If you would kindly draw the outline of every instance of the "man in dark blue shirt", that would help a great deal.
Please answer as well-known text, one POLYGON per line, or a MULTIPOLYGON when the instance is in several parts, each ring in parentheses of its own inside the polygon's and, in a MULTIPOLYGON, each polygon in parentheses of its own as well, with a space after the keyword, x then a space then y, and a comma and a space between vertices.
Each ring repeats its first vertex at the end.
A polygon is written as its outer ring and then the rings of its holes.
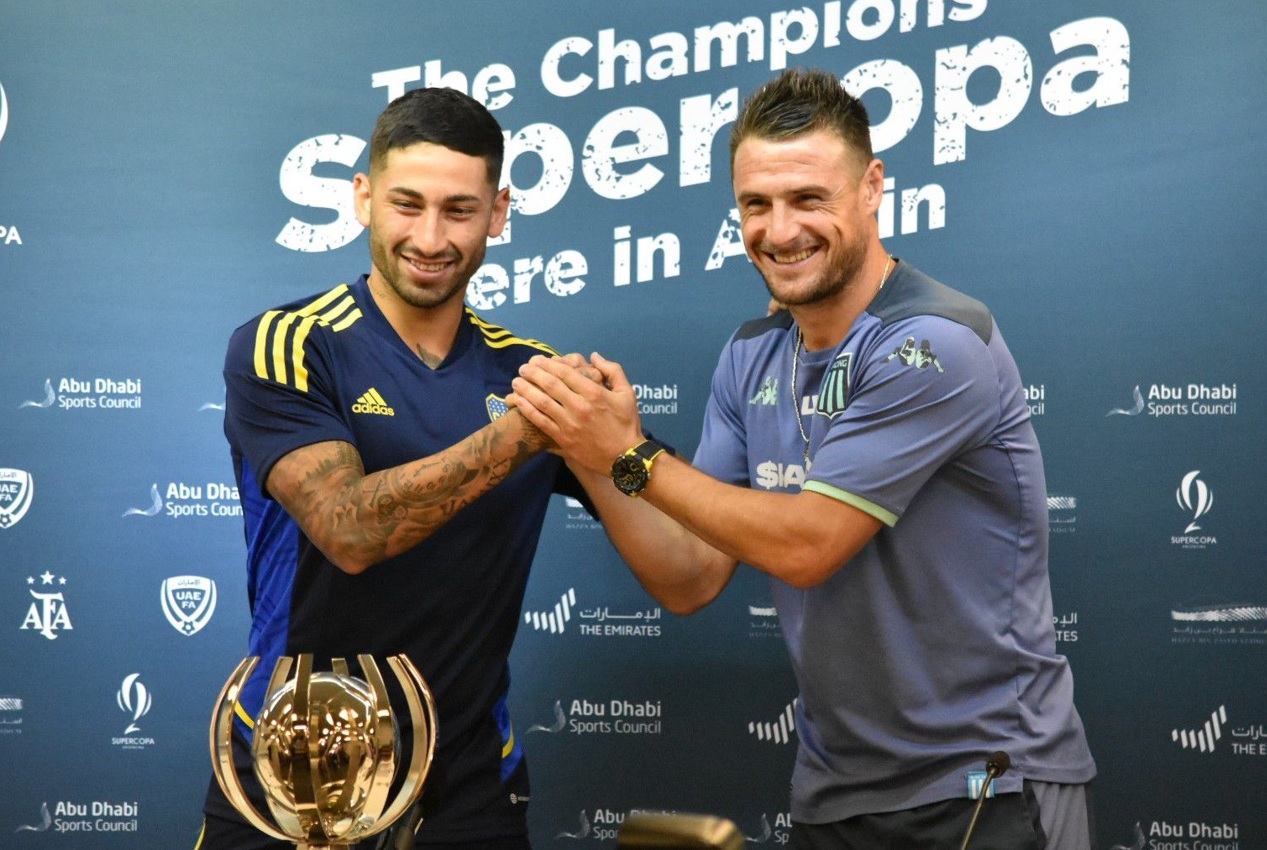
MULTIPOLYGON (((240 696, 235 734, 240 773, 259 810, 265 809, 247 757, 248 742, 277 656, 312 652, 318 670, 333 657, 408 655, 436 695, 439 734, 436 758, 424 792, 420 845, 526 849, 527 773, 507 710, 508 660, 530 566, 551 492, 582 492, 541 433, 503 402, 520 365, 549 347, 482 321, 462 303, 467 283, 483 260, 487 239, 503 231, 509 206, 509 189, 498 188, 503 156, 502 130, 483 105, 451 89, 419 89, 394 100, 380 117, 371 140, 369 173, 355 175, 354 198, 358 219, 369 231, 372 271, 355 281, 268 311, 234 332, 225 362, 226 427, 244 511, 252 624, 249 652, 262 660, 240 696)), ((282 847, 245 823, 212 781, 200 849, 282 847)))

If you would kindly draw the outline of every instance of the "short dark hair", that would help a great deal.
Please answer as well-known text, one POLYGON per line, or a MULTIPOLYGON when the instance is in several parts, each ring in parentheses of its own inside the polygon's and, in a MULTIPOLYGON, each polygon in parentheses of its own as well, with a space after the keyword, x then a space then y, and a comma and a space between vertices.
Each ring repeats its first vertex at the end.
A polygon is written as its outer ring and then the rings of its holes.
POLYGON ((446 88, 421 88, 411 90, 392 101, 378 118, 370 142, 370 173, 381 167, 389 151, 421 143, 436 144, 467 155, 481 157, 486 161, 489 180, 495 189, 499 186, 504 155, 504 139, 500 125, 482 104, 457 90, 446 88))
POLYGON ((790 69, 758 88, 745 102, 730 136, 730 160, 733 167, 736 150, 744 139, 784 140, 820 130, 828 130, 834 133, 867 164, 874 156, 871 145, 869 116, 861 100, 849 94, 835 75, 820 70, 790 69))

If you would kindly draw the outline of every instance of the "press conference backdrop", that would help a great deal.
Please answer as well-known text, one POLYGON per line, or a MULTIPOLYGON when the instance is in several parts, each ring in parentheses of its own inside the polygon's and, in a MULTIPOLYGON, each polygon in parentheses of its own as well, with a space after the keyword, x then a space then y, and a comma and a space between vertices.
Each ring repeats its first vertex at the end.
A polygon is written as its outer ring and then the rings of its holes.
MULTIPOLYGON (((598 351, 623 363, 637 386, 646 425, 689 456, 695 447, 713 365, 731 330, 765 310, 765 289, 742 252, 728 173, 727 134, 743 96, 786 66, 828 68, 869 104, 888 182, 879 220, 888 250, 991 306, 1018 360, 1047 465, 1056 635, 1076 674, 1077 697, 1096 757, 1101 848, 1266 848, 1267 600, 1260 480, 1264 471, 1264 262, 1267 8, 1253 2, 878 0, 587 3, 158 3, 49 1, 0 4, 0 298, 0 846, 20 849, 193 847, 209 768, 205 733, 216 691, 247 649, 243 529, 222 429, 222 356, 230 330, 261 310, 367 272, 367 242, 350 209, 350 178, 366 166, 368 132, 390 98, 422 84, 461 87, 488 105, 508 133, 512 220, 468 290, 467 301, 487 319, 565 350, 598 351)), ((764 577, 744 568, 717 602, 690 619, 667 614, 638 588, 588 513, 560 497, 549 511, 513 658, 513 716, 533 771, 530 829, 542 849, 608 845, 631 808, 708 812, 735 820, 752 845, 787 843, 796 694, 764 577)), ((757 486, 800 480, 804 470, 768 463, 757 486)))

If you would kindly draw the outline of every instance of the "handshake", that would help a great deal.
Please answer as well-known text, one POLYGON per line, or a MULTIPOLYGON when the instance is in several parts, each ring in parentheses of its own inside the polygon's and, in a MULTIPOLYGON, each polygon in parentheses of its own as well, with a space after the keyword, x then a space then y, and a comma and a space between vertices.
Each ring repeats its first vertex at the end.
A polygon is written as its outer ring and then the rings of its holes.
POLYGON ((515 408, 550 442, 552 450, 594 474, 608 475, 615 459, 644 439, 640 423, 635 393, 621 366, 594 353, 588 361, 581 354, 553 357, 537 355, 520 368, 506 403, 515 408))

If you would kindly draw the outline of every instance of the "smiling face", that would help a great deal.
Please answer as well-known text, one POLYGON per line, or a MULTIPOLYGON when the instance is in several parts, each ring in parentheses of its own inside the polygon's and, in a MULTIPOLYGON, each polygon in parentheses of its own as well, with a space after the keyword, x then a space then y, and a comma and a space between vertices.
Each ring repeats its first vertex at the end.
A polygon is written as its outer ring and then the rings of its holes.
POLYGON ((785 139, 745 138, 736 149, 732 169, 745 246, 773 298, 789 306, 802 306, 829 300, 853 284, 872 250, 881 251, 875 215, 883 194, 883 166, 877 159, 863 164, 838 135, 828 130, 818 130, 785 139))
POLYGON ((385 298, 389 306, 430 310, 456 301, 459 305, 467 283, 483 262, 487 237, 499 235, 505 224, 509 201, 508 189, 498 192, 490 182, 485 158, 466 155, 442 146, 425 142, 390 150, 371 175, 357 174, 354 181, 354 197, 358 221, 369 230, 370 250, 373 266, 368 283, 381 303, 385 298))

